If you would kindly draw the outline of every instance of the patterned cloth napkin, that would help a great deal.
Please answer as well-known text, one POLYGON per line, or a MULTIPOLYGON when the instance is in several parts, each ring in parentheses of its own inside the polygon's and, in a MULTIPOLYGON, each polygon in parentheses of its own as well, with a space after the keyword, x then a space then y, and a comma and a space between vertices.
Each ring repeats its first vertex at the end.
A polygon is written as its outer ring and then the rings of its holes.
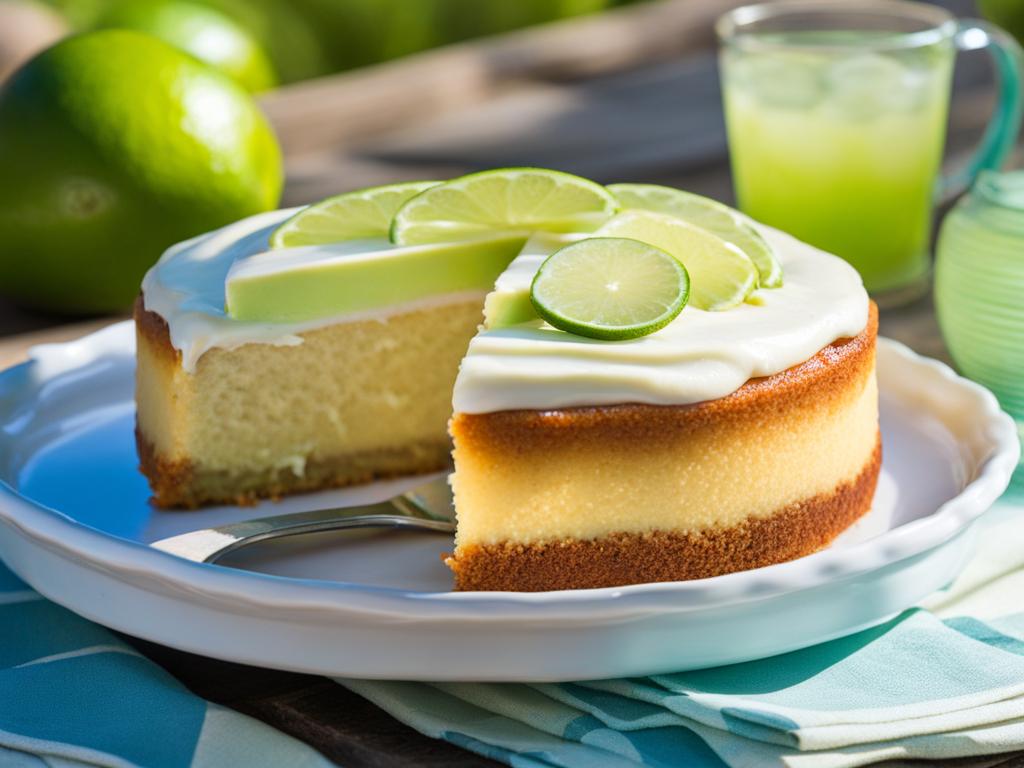
POLYGON ((42 598, 0 565, 0 765, 4 768, 76 768, 92 766, 163 768, 244 766, 248 768, 321 768, 332 764, 308 746, 256 720, 198 698, 160 668, 106 630, 42 598))
POLYGON ((846 768, 899 758, 935 759, 995 754, 1024 748, 1024 507, 1003 502, 986 516, 975 559, 954 586, 882 626, 818 646, 768 659, 712 669, 642 678, 561 684, 439 684, 338 680, 424 734, 446 740, 512 766, 644 766, 846 768))

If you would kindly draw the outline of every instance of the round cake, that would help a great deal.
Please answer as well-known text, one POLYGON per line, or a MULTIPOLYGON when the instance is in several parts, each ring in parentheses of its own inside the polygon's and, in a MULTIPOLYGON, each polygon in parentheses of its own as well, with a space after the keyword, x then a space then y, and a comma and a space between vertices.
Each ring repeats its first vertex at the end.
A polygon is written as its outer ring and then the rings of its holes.
POLYGON ((146 276, 137 306, 137 436, 141 465, 161 507, 237 502, 446 469, 453 441, 456 548, 446 559, 459 590, 558 590, 710 577, 798 558, 826 546, 870 509, 881 462, 875 365, 877 314, 856 271, 845 262, 711 200, 662 186, 599 184, 560 172, 518 168, 481 172, 445 182, 413 182, 346 193, 302 209, 260 215, 173 247, 146 276), (624 332, 603 314, 609 306, 629 320, 624 332))
MULTIPOLYGON (((877 314, 856 272, 843 261, 769 228, 759 227, 781 261, 786 281, 781 288, 755 293, 756 300, 721 313, 687 307, 666 328, 636 340, 608 343, 567 334, 538 320, 483 329, 472 341, 456 382, 452 430, 456 471, 452 479, 458 517, 456 548, 449 560, 458 589, 538 591, 703 578, 790 560, 820 550, 870 509, 881 461, 875 370, 877 314)), ((524 253, 504 274, 486 306, 502 307, 501 292, 513 297, 529 283, 544 255, 524 253)))

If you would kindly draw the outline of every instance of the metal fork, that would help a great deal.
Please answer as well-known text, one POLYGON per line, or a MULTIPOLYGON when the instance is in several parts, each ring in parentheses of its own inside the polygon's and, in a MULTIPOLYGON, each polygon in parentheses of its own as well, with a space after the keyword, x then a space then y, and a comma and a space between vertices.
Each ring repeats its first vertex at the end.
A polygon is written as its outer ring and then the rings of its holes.
POLYGON ((229 553, 256 543, 278 538, 309 533, 350 529, 382 527, 416 531, 453 533, 455 529, 451 490, 445 478, 438 478, 383 502, 362 506, 334 508, 270 516, 182 534, 151 543, 154 548, 197 562, 212 563, 229 553))

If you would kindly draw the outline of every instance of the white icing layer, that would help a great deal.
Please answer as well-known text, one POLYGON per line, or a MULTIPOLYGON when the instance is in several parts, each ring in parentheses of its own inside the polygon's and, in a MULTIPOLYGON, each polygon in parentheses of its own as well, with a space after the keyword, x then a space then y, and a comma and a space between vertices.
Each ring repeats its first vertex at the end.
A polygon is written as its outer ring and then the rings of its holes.
MULTIPOLYGON (((857 272, 841 259, 814 248, 774 229, 757 226, 776 250, 783 267, 784 286, 756 292, 756 302, 718 313, 687 307, 672 323, 651 335, 628 341, 610 342, 582 338, 557 330, 539 320, 480 332, 471 343, 460 370, 453 396, 454 411, 469 413, 623 403, 688 404, 722 397, 740 388, 749 378, 773 375, 805 361, 837 339, 858 335, 866 326, 870 302, 857 272)), ((497 282, 498 292, 526 289, 542 259, 524 252, 497 282)))
MULTIPOLYGON (((808 359, 828 343, 860 333, 867 323, 868 299, 858 274, 845 261, 813 248, 781 232, 758 225, 776 250, 784 269, 784 286, 756 293, 758 302, 722 312, 707 312, 688 306, 669 326, 647 337, 619 342, 591 340, 564 333, 538 320, 478 333, 461 367, 453 397, 455 411, 477 413, 522 408, 534 409, 619 403, 684 404, 723 397, 753 377, 773 375, 808 359)), ((225 315, 224 282, 233 262, 267 251, 269 232, 293 213, 295 209, 260 214, 170 248, 143 279, 145 307, 167 320, 172 345, 181 352, 183 368, 192 372, 201 356, 211 348, 233 348, 251 343, 294 345, 302 343, 301 333, 343 322, 386 318, 397 313, 479 297, 482 303, 483 293, 434 296, 406 304, 292 324, 241 322, 225 315)), ((550 247, 540 253, 527 247, 497 282, 488 304, 525 290, 550 247)), ((334 254, 331 248, 296 249, 295 258, 312 262, 334 254)), ((384 242, 361 241, 361 250, 390 247, 384 242)))
MULTIPOLYGON (((424 309, 474 298, 483 302, 484 292, 477 291, 428 297, 379 309, 355 312, 293 324, 245 322, 230 318, 225 311, 225 281, 230 268, 237 260, 265 253, 269 248, 268 238, 273 229, 299 209, 289 209, 257 215, 173 246, 146 275, 142 284, 145 308, 160 315, 168 324, 171 344, 181 352, 183 369, 192 373, 203 354, 214 347, 230 349, 251 343, 291 346, 303 343, 300 333, 340 323, 386 318, 402 312, 424 309)), ((322 248, 311 247, 290 249, 289 261, 297 265, 311 263, 335 256, 344 251, 344 246, 333 245, 322 248)), ((357 245, 359 253, 392 248, 384 238, 376 241, 360 240, 357 245)))

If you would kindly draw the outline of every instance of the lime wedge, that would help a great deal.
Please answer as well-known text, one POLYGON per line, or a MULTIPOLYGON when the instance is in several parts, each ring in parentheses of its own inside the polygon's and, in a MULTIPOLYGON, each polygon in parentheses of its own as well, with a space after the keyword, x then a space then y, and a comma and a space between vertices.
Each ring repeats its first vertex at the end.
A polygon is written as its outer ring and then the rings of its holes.
POLYGON ((565 246, 547 258, 535 275, 531 288, 531 301, 541 317, 554 327, 580 336, 608 340, 622 340, 647 335, 663 327, 679 314, 688 301, 689 279, 686 270, 675 257, 658 248, 633 239, 597 237, 584 240, 565 246))
POLYGON ((619 214, 607 222, 598 232, 598 236, 636 239, 666 251, 681 261, 688 271, 692 284, 690 303, 699 309, 712 310, 724 310, 739 305, 758 287, 758 272, 751 259, 736 246, 687 221, 669 215, 635 210, 619 214))
POLYGON ((226 309, 229 316, 242 321, 282 323, 300 323, 357 312, 370 311, 443 295, 471 292, 484 296, 525 243, 521 236, 502 236, 483 240, 400 247, 395 247, 381 238, 374 240, 354 240, 326 245, 272 250, 238 260, 231 266, 226 281, 226 309))
POLYGON ((270 245, 273 249, 325 244, 357 239, 387 237, 393 215, 403 203, 426 189, 440 183, 433 181, 417 181, 358 190, 327 198, 303 209, 276 228, 270 236, 270 245))
POLYGON ((646 184, 615 184, 608 187, 626 210, 644 210, 676 216, 711 232, 726 241, 735 245, 747 255, 758 269, 760 287, 773 288, 782 286, 782 268, 772 248, 753 226, 747 223, 737 211, 717 201, 702 196, 665 186, 646 184))
POLYGON ((573 175, 551 170, 528 168, 506 168, 470 174, 430 188, 409 200, 397 211, 391 226, 391 241, 401 245, 465 240, 509 232, 528 234, 535 231, 560 232, 592 232, 618 210, 618 202, 603 186, 573 175))

